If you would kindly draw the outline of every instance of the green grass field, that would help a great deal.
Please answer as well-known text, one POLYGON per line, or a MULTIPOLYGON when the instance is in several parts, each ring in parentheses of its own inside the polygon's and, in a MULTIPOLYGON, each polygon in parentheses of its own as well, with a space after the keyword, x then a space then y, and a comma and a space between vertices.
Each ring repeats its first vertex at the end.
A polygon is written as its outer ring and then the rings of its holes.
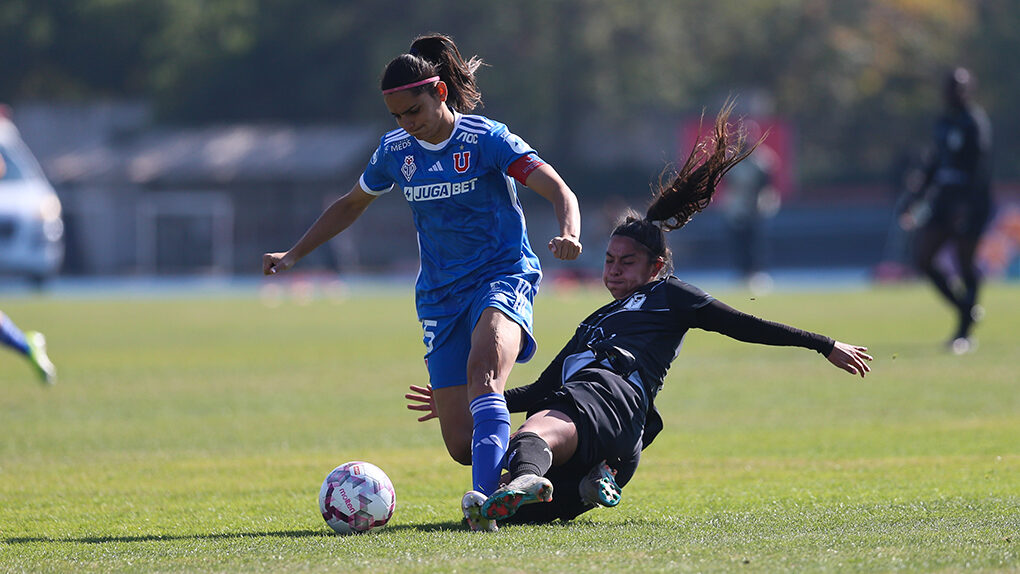
MULTIPOLYGON (((693 330, 657 401, 667 427, 648 451, 619 508, 591 511, 571 523, 503 528, 494 535, 467 532, 460 524, 459 501, 470 482, 470 471, 447 458, 436 423, 417 423, 401 398, 408 384, 425 382, 419 330, 410 296, 356 296, 268 307, 251 295, 115 300, 53 297, 0 299, 0 307, 24 328, 45 330, 62 380, 52 389, 37 384, 27 364, 5 349, 0 354, 0 571, 51 572, 547 572, 1020 571, 1020 285, 990 285, 976 353, 957 358, 941 348, 952 327, 950 314, 923 284, 856 290, 782 292, 756 298, 737 290, 716 295, 745 311, 868 346, 875 357, 873 373, 864 381, 837 370, 814 352, 749 345, 693 330), (397 512, 388 526, 365 536, 334 536, 317 513, 319 483, 336 464, 354 459, 371 460, 389 473, 398 492, 397 512)), ((537 303, 539 352, 534 362, 516 367, 511 385, 528 383, 555 354, 581 318, 607 299, 601 291, 542 292, 537 303)))

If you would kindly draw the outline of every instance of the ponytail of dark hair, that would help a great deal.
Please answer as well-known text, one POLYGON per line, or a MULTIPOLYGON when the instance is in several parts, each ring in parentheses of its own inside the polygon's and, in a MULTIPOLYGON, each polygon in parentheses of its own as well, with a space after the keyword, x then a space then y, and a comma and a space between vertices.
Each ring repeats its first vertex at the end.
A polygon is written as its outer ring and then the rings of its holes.
POLYGON ((710 203, 720 180, 732 167, 750 155, 764 139, 765 135, 750 147, 746 147, 746 132, 741 123, 733 130, 727 121, 736 101, 731 99, 726 101, 716 118, 712 134, 695 145, 681 168, 673 173, 671 182, 667 183, 669 168, 662 173, 655 196, 646 213, 646 218, 654 222, 661 222, 662 229, 669 231, 681 228, 697 213, 705 209, 710 203))
POLYGON ((640 243, 649 250, 654 258, 662 258, 665 264, 661 275, 672 271, 671 254, 665 238, 665 233, 683 227, 697 213, 705 209, 710 203, 720 180, 732 167, 750 155, 764 141, 765 135, 750 147, 746 146, 746 133, 741 122, 733 129, 727 121, 734 106, 734 100, 728 98, 716 118, 712 134, 696 143, 681 168, 675 170, 668 167, 662 172, 651 203, 643 219, 632 212, 615 228, 611 235, 621 235, 629 237, 640 243))
MULTIPOLYGON (((417 37, 412 43, 408 53, 394 58, 385 68, 381 82, 381 89, 385 90, 417 82, 437 75, 447 85, 448 93, 447 104, 453 109, 462 113, 470 112, 482 104, 481 93, 475 79, 475 72, 484 62, 475 55, 465 62, 451 37, 440 34, 430 34, 417 37)), ((427 89, 435 92, 434 84, 411 88, 412 93, 418 94, 427 89)))

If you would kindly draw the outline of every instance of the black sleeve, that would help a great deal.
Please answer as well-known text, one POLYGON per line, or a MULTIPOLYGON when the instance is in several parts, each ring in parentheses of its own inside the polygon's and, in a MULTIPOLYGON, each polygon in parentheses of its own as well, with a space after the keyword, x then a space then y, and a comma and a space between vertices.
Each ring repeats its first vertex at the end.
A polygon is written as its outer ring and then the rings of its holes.
POLYGON ((909 211, 916 202, 924 198, 938 168, 941 155, 942 142, 937 139, 938 131, 937 124, 934 130, 936 137, 933 145, 922 153, 921 162, 919 169, 921 176, 915 187, 907 189, 897 202, 896 209, 897 215, 901 215, 909 211))
POLYGON ((714 300, 696 310, 694 327, 723 334, 732 338, 745 342, 779 346, 796 346, 815 350, 824 356, 828 356, 834 348, 835 341, 828 337, 771 321, 767 321, 739 311, 717 300, 714 300))
POLYGON ((509 412, 526 412, 535 404, 562 386, 561 376, 563 362, 573 348, 577 337, 576 332, 569 343, 561 350, 557 356, 544 370, 535 382, 530 384, 505 390, 504 394, 509 412))
POLYGON ((939 156, 938 145, 934 148, 927 151, 922 159, 921 172, 921 179, 917 187, 913 190, 912 199, 919 199, 924 196, 926 191, 934 180, 934 176, 939 166, 939 156))

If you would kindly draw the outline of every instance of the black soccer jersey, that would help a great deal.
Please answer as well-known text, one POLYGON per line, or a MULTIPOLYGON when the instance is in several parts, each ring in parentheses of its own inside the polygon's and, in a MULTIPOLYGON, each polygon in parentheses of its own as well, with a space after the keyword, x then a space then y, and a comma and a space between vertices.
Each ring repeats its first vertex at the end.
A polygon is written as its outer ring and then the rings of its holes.
MULTIPOLYGON (((596 311, 580 323, 574 336, 572 354, 592 349, 597 351, 609 348, 622 349, 634 358, 634 367, 644 383, 645 388, 654 395, 659 389, 670 365, 679 352, 685 335, 690 328, 696 326, 696 310, 714 300, 707 293, 670 275, 667 279, 650 282, 626 298, 609 303, 596 311)), ((631 373, 622 372, 625 377, 631 373)))
POLYGON ((655 395, 661 387, 669 366, 678 354, 687 331, 696 328, 717 332, 745 342, 783 346, 800 346, 827 355, 832 351, 834 340, 824 336, 755 317, 729 307, 695 286, 690 285, 673 276, 648 283, 624 299, 614 301, 597 310, 581 322, 571 339, 534 384, 507 390, 506 396, 511 412, 523 411, 559 387, 579 369, 596 362, 641 385, 650 409, 655 395))
POLYGON ((625 299, 613 301, 597 310, 581 322, 571 339, 533 385, 507 390, 507 400, 512 412, 526 410, 530 404, 561 385, 574 372, 586 365, 604 359, 607 348, 622 350, 632 358, 628 367, 614 368, 621 376, 630 377, 635 371, 641 381, 649 403, 661 386, 669 366, 676 356, 686 333, 696 322, 695 311, 714 300, 707 293, 673 276, 647 284, 625 299))
POLYGON ((991 174, 990 166, 991 128, 987 117, 982 109, 976 106, 969 106, 950 111, 938 120, 935 129, 935 150, 926 175, 929 181, 941 186, 964 186, 970 188, 971 193, 986 193, 991 174))

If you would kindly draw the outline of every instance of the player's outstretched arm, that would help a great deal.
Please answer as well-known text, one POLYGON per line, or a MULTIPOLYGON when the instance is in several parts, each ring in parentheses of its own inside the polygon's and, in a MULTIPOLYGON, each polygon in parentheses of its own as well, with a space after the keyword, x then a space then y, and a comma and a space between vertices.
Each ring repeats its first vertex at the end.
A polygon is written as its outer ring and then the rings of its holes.
POLYGON ((871 370, 870 366, 867 362, 873 360, 872 356, 868 355, 866 347, 856 346, 836 341, 832 350, 827 357, 828 361, 837 367, 844 370, 853 375, 859 375, 863 378, 871 370))
POLYGON ((288 270, 300 259, 351 225, 377 196, 367 193, 361 189, 360 184, 356 184, 352 190, 332 203, 319 217, 292 248, 286 252, 264 253, 262 262, 263 274, 269 275, 288 270))

